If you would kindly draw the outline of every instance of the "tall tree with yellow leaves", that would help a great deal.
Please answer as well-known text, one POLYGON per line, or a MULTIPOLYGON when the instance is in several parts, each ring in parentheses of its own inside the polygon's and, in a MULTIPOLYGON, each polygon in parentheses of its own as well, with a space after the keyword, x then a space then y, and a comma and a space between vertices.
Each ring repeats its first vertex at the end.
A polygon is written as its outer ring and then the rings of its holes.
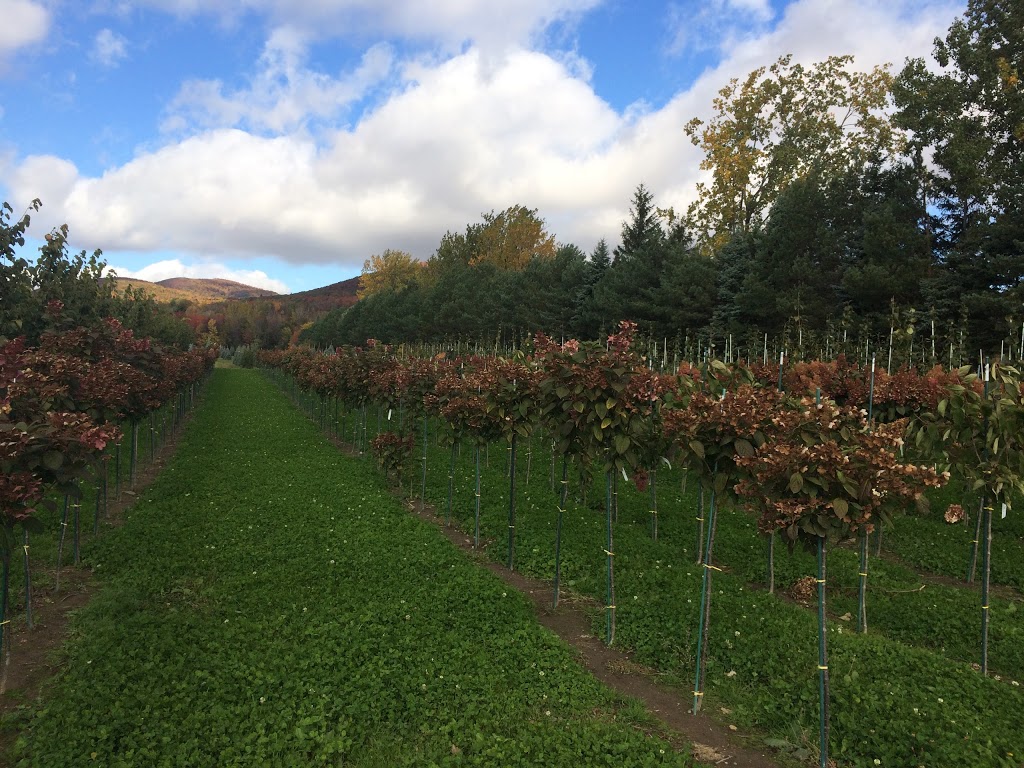
POLYGON ((489 263, 501 270, 510 271, 521 271, 533 258, 554 259, 556 251, 555 237, 546 231, 544 221, 537 215, 537 211, 517 204, 499 213, 484 214, 484 223, 478 228, 473 257, 469 260, 471 265, 489 263))
POLYGON ((707 123, 695 118, 685 126, 686 134, 705 155, 700 168, 713 174, 710 182, 697 184, 698 197, 688 210, 688 228, 704 255, 715 256, 735 231, 747 234, 766 222, 776 198, 790 183, 812 172, 828 176, 883 159, 899 148, 899 137, 883 111, 889 101, 892 77, 887 66, 876 67, 869 72, 852 71, 852 56, 833 56, 809 67, 793 62, 789 54, 768 67, 757 68, 742 80, 732 79, 714 101, 715 116, 707 123))
POLYGON ((387 249, 381 254, 372 256, 364 262, 357 295, 361 299, 374 294, 386 291, 397 292, 416 281, 421 272, 422 264, 406 251, 387 249))

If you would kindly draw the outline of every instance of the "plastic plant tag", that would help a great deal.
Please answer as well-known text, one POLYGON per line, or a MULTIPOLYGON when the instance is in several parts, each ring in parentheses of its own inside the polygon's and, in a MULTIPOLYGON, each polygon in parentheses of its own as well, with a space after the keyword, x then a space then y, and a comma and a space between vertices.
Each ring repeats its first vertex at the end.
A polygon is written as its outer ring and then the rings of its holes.
POLYGON ((1001 514, 1001 519, 1005 519, 1007 517, 1007 513, 1009 508, 1007 504, 1008 503, 1002 503, 1001 514))
POLYGON ((388 410, 387 419, 389 421, 391 421, 392 417, 392 409, 390 409, 388 410))

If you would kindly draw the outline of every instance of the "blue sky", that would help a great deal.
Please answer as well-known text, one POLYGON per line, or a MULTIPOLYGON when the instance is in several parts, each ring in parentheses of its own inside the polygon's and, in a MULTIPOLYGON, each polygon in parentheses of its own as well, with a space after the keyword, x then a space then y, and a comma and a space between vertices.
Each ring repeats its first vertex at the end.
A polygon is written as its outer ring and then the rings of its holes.
POLYGON ((964 5, 946 0, 635 0, 0 0, 0 195, 20 213, 37 196, 44 203, 29 232, 38 237, 61 222, 69 224, 74 249, 100 249, 117 272, 155 280, 173 276, 226 277, 283 292, 306 290, 357 275, 368 256, 392 247, 426 260, 447 230, 462 230, 484 212, 521 204, 536 209, 560 242, 573 242, 588 252, 602 236, 615 244, 635 186, 644 182, 660 205, 685 209, 701 176, 699 155, 682 132, 688 119, 710 116, 712 97, 727 81, 789 53, 808 64, 832 54, 853 54, 858 69, 930 54, 933 37, 943 34, 964 5))

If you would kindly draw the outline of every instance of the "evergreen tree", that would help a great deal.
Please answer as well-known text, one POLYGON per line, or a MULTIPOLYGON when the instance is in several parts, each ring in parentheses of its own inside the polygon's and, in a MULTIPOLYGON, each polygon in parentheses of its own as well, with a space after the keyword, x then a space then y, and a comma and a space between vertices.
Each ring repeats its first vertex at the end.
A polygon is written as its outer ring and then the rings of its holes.
POLYGON ((595 289, 611 266, 611 254, 606 241, 603 237, 597 244, 594 250, 585 264, 582 283, 577 293, 571 326, 572 334, 584 339, 596 339, 608 325, 608 316, 597 303, 595 296, 595 289))
POLYGON ((1024 5, 1018 0, 969 0, 965 16, 953 23, 944 39, 935 40, 934 57, 942 71, 935 72, 921 59, 909 60, 898 78, 894 90, 898 124, 910 131, 911 153, 916 156, 927 183, 927 204, 938 211, 934 231, 934 244, 942 269, 925 289, 943 316, 955 316, 961 305, 967 310, 973 344, 995 348, 1007 330, 1005 318, 1020 307, 1024 286, 1024 180, 1024 5), (931 156, 927 166, 921 158, 931 156))

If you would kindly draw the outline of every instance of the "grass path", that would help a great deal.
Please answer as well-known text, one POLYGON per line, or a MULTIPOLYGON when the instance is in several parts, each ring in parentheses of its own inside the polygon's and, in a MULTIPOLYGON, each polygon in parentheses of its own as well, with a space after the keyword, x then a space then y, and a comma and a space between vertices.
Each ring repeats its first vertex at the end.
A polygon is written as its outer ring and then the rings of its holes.
POLYGON ((175 766, 690 765, 690 758, 635 727, 651 725, 641 708, 618 699, 577 666, 568 647, 537 625, 526 600, 460 554, 432 527, 405 513, 367 463, 344 458, 264 379, 250 370, 218 370, 175 458, 117 528, 87 547, 85 557, 106 585, 77 619, 65 670, 16 747, 18 766, 175 766))

